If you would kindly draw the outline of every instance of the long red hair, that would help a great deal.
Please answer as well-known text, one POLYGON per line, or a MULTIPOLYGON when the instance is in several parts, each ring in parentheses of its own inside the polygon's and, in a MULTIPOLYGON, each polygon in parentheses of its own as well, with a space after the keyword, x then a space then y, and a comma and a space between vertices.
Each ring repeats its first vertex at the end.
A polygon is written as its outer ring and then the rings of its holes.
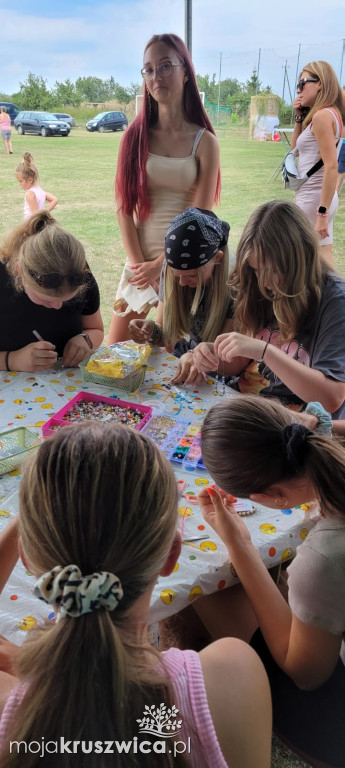
MULTIPOLYGON (((158 121, 158 103, 148 92, 144 86, 144 102, 142 108, 123 136, 120 147, 115 182, 115 191, 118 211, 122 210, 127 216, 135 213, 139 220, 144 220, 149 216, 150 204, 147 188, 146 168, 149 140, 149 129, 158 121)), ((203 106, 198 89, 193 65, 189 52, 181 38, 174 34, 153 35, 146 45, 144 52, 154 43, 162 42, 175 51, 179 59, 184 65, 188 79, 185 84, 183 95, 183 111, 188 121, 195 123, 215 134, 212 124, 203 106)), ((219 168, 215 196, 215 203, 219 202, 221 183, 219 168)))

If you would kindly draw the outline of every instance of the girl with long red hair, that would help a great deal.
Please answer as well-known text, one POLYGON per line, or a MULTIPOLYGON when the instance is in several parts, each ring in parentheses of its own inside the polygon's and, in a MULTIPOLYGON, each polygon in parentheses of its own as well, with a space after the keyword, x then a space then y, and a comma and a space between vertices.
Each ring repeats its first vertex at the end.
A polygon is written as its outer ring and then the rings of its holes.
POLYGON ((126 265, 119 284, 108 341, 112 343, 129 338, 128 325, 131 319, 145 318, 150 308, 144 297, 139 314, 131 310, 122 294, 124 286, 141 290, 150 287, 157 288, 164 255, 164 238, 171 221, 188 206, 210 210, 219 199, 220 187, 219 149, 212 125, 202 104, 190 55, 183 41, 174 34, 154 35, 148 42, 144 51, 142 74, 144 81, 144 94, 143 107, 126 132, 121 142, 116 177, 116 192, 117 214, 123 243, 127 256, 126 265))

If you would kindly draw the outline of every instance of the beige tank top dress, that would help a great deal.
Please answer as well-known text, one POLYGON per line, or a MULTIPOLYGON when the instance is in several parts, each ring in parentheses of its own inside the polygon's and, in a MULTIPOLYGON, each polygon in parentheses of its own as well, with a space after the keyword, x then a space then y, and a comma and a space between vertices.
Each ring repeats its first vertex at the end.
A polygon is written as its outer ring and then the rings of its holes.
MULTIPOLYGON (((319 170, 312 175, 300 188, 295 194, 295 200, 300 209, 304 211, 314 229, 317 217, 317 210, 320 204, 321 193, 324 175, 324 165, 319 170)), ((311 131, 312 124, 309 124, 297 139, 296 145, 299 153, 297 166, 298 170, 298 176, 303 177, 309 169, 320 160, 320 153, 317 141, 311 131)), ((329 234, 326 238, 320 239, 320 245, 329 245, 333 243, 333 220, 338 208, 338 194, 335 190, 334 195, 328 210, 328 228, 329 234)), ((336 131, 334 140, 337 145, 337 156, 339 156, 341 145, 342 126, 336 112, 330 108, 324 108, 332 114, 336 128, 336 131)))
MULTIPOLYGON (((205 129, 199 129, 195 139, 191 155, 182 158, 159 156, 149 152, 146 167, 147 185, 150 202, 150 212, 148 218, 143 221, 135 221, 140 244, 145 261, 154 260, 161 254, 164 248, 164 238, 171 221, 192 203, 198 175, 198 163, 195 155, 199 143, 205 129)), ((114 313, 122 316, 128 312, 121 302, 121 295, 124 284, 128 280, 125 276, 125 267, 121 277, 116 296, 114 307, 114 313)))

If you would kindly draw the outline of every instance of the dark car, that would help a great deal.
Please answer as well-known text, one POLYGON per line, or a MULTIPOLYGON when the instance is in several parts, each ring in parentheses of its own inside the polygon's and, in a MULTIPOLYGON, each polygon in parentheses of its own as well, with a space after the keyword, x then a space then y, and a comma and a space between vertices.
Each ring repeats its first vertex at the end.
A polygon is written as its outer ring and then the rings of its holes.
POLYGON ((10 116, 11 122, 13 124, 16 117, 20 111, 18 107, 15 104, 7 102, 0 101, 0 108, 4 106, 5 107, 7 112, 10 116))
POLYGON ((66 113, 53 113, 56 118, 63 121, 68 123, 71 127, 74 127, 75 125, 75 121, 73 117, 70 114, 66 113))
POLYGON ((108 131, 126 130, 128 123, 127 117, 123 112, 115 111, 110 111, 108 112, 102 112, 86 123, 86 129, 89 131, 98 131, 102 133, 108 131))
POLYGON ((14 124, 19 134, 31 133, 38 134, 44 137, 51 135, 57 135, 68 136, 70 132, 70 125, 66 122, 58 120, 54 114, 48 112, 32 111, 21 111, 14 120, 14 124))

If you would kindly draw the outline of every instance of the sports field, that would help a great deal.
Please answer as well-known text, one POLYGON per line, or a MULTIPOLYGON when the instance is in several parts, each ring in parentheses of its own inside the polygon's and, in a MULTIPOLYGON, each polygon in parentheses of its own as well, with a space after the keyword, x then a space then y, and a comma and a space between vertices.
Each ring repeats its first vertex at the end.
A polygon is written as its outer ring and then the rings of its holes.
MULTIPOLYGON (((40 182, 43 189, 57 196, 60 202, 53 213, 61 224, 82 240, 85 247, 88 261, 98 281, 101 293, 101 302, 106 331, 108 330, 114 294, 125 257, 115 213, 114 196, 114 180, 118 149, 123 133, 88 133, 83 127, 72 129, 69 137, 18 136, 14 129, 12 133, 14 155, 5 156, 0 143, 0 235, 22 220, 24 195, 17 182, 14 173, 24 151, 30 151, 34 156, 40 175, 40 182)), ((280 173, 275 179, 268 181, 287 149, 283 143, 248 141, 248 128, 229 127, 218 131, 221 154, 222 182, 221 205, 216 209, 217 215, 229 222, 231 226, 229 246, 235 250, 243 227, 253 209, 262 202, 275 198, 293 199, 293 193, 283 189, 280 173)), ((339 270, 345 273, 345 190, 344 186, 334 227, 335 233, 334 257, 339 270)))

